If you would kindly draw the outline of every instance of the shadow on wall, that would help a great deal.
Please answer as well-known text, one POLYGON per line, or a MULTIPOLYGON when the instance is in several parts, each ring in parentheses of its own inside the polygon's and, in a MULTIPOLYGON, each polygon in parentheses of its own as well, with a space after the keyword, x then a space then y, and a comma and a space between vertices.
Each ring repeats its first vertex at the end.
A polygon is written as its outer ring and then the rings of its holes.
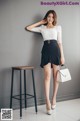
MULTIPOLYGON (((41 34, 42 33, 40 33, 29 31, 30 32, 34 33, 33 34, 32 39, 33 43, 31 52, 30 56, 29 65, 32 65, 39 69, 40 68, 41 56, 41 51, 43 43, 43 38, 41 34)), ((32 23, 28 24, 30 25, 40 21, 44 18, 41 17, 41 15, 37 15, 35 16, 34 17, 32 23)), ((28 26, 27 24, 26 26, 28 26)), ((28 31, 27 29, 26 31, 28 31)))
POLYGON ((80 121, 80 119, 78 120, 76 121, 80 121))

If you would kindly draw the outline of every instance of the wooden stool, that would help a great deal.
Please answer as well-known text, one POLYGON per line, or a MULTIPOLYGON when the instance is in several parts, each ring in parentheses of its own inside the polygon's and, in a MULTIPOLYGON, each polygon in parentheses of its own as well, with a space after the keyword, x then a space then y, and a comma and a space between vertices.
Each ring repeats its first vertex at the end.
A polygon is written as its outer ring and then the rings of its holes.
POLYGON ((30 66, 18 66, 16 67, 12 67, 12 72, 11 85, 11 89, 10 102, 10 108, 12 108, 12 98, 19 100, 20 100, 20 117, 22 117, 22 95, 24 95, 25 107, 26 108, 27 107, 26 103, 26 99, 34 98, 35 106, 35 110, 37 115, 37 105, 36 92, 35 87, 34 74, 34 70, 33 72, 34 67, 30 66), (20 71, 20 95, 14 95, 13 97, 13 82, 14 78, 13 80, 14 76, 14 71, 16 70, 20 71), (28 94, 26 94, 26 70, 31 70, 32 75, 33 87, 34 95, 28 94), (22 94, 22 69, 24 73, 24 94, 22 94), (26 95, 31 96, 29 98, 25 96, 28 96, 26 95), (18 97, 19 97, 19 98, 18 99, 18 97))

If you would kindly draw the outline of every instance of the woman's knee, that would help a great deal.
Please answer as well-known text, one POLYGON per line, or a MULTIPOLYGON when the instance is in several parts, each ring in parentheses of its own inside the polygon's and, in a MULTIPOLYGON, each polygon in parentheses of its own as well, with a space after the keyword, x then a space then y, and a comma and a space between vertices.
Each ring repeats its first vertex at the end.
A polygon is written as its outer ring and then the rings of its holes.
POLYGON ((59 66, 55 65, 53 67, 53 77, 55 80, 58 76, 58 74, 59 66))
POLYGON ((51 75, 48 73, 45 75, 45 80, 50 80, 51 75))

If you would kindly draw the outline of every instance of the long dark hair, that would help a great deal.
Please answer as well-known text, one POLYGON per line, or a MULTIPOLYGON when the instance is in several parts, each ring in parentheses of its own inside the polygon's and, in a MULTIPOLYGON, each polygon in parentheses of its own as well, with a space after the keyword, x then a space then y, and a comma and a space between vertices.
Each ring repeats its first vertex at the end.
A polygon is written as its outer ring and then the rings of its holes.
MULTIPOLYGON (((57 15, 55 11, 53 10, 49 10, 46 14, 44 18, 45 19, 47 19, 48 16, 51 12, 53 15, 54 20, 52 24, 55 26, 57 23, 57 15)), ((47 24, 48 23, 44 24, 47 25, 47 24)))

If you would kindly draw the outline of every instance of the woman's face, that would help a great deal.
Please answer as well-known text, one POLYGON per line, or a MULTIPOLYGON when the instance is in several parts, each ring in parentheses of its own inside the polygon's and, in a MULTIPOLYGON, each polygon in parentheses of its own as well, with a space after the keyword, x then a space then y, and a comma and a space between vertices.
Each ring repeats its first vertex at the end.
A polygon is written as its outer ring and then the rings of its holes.
POLYGON ((53 20, 54 22, 53 14, 51 12, 47 17, 47 22, 52 24, 53 20))

